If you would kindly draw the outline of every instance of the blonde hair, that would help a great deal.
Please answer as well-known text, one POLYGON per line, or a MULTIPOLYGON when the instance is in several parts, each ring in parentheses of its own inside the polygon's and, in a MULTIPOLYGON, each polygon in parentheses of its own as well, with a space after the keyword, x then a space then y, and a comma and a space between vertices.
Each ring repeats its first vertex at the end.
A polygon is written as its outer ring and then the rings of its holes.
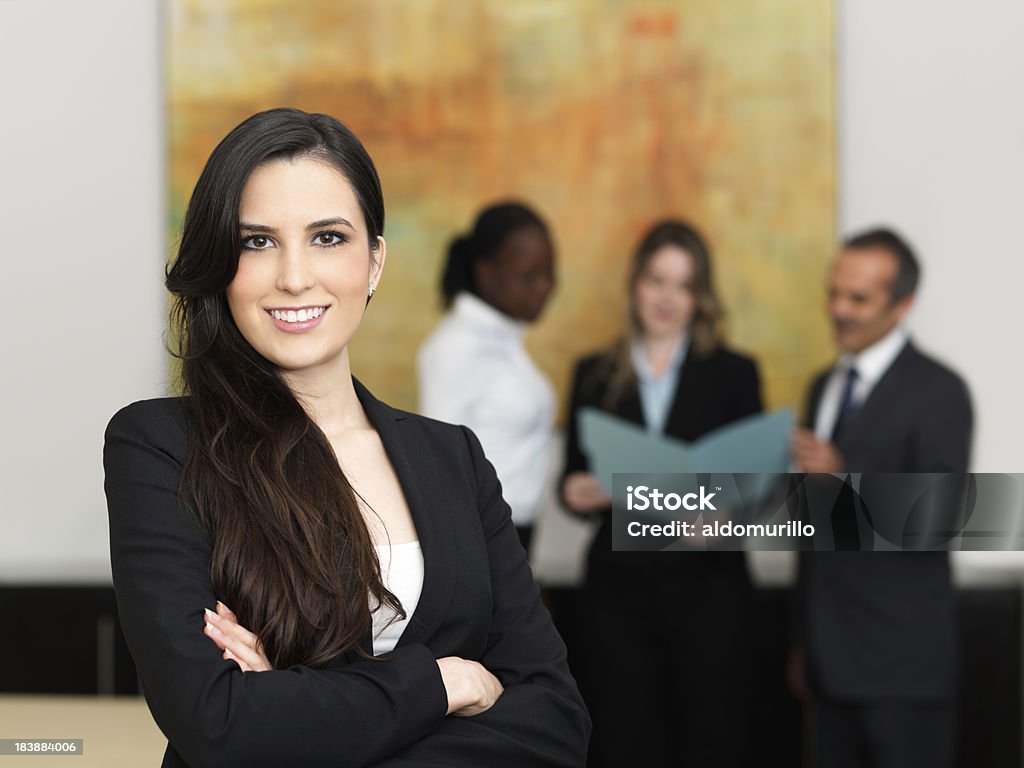
POLYGON ((693 265, 691 287, 695 304, 694 313, 689 329, 690 337, 688 353, 700 357, 708 356, 723 343, 725 310, 713 287, 710 251, 704 239, 694 227, 680 220, 663 220, 652 226, 641 240, 635 251, 628 281, 629 298, 627 324, 627 332, 610 345, 604 352, 597 373, 599 379, 608 382, 603 403, 606 409, 613 410, 627 393, 637 387, 637 377, 632 363, 631 344, 633 338, 642 337, 644 332, 636 305, 636 286, 654 254, 667 245, 678 247, 690 255, 693 265))

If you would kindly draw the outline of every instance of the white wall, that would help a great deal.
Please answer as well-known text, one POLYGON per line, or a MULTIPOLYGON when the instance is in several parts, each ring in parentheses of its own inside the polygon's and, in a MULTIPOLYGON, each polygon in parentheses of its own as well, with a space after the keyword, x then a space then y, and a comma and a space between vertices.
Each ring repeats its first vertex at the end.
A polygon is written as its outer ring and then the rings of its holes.
MULTIPOLYGON (((6 269, 3 296, 8 352, 0 381, 0 581, 105 581, 109 576, 101 460, 102 428, 119 405, 164 392, 165 358, 161 348, 165 309, 160 275, 165 256, 161 3, 157 0, 0 0, 0 248, 6 269)), ((1018 0, 982 0, 968 5, 941 0, 838 0, 840 220, 843 232, 884 221, 904 231, 922 254, 926 277, 911 327, 923 345, 962 371, 971 385, 978 417, 974 468, 984 471, 1024 471, 1024 416, 1015 337, 1024 324, 1022 237, 1016 230, 1024 195, 1024 99, 1019 98, 1024 52, 1013 37, 1024 27, 1024 4, 1018 0)))
POLYGON ((0 581, 110 581, 101 462, 102 436, 106 421, 122 404, 164 392, 165 357, 161 351, 164 307, 160 273, 164 258, 162 66, 158 0, 0 0, 0 251, 3 261, 2 303, 5 322, 4 363, 0 381, 0 581))
POLYGON ((1024 235, 1019 227, 1024 214, 1024 46, 1019 45, 1024 23, 1024 3, 1019 0, 980 0, 970 3, 935 0, 839 0, 838 8, 840 226, 843 232, 885 221, 903 231, 917 248, 923 264, 923 283, 910 328, 923 346, 951 364, 969 381, 977 417, 972 469, 993 472, 1024 472, 1024 408, 1019 336, 1024 327, 1024 235))

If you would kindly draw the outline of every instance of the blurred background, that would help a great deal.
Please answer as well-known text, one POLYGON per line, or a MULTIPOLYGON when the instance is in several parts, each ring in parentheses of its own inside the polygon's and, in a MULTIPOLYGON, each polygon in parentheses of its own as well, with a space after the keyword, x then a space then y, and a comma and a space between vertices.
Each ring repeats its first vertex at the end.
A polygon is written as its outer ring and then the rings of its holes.
MULTIPOLYGON (((446 244, 486 201, 525 198, 548 219, 557 249, 558 290, 527 344, 563 402, 573 359, 610 341, 624 322, 627 262, 638 235, 656 218, 681 215, 700 224, 712 245, 732 344, 760 359, 767 407, 801 406, 807 382, 834 356, 824 309, 825 273, 841 234, 880 223, 897 227, 917 246, 924 282, 908 327, 917 341, 967 379, 975 406, 974 472, 1024 472, 1024 420, 1014 339, 1024 317, 1017 293, 1024 276, 1018 209, 1024 200, 1024 101, 1015 96, 1024 60, 1015 35, 1024 23, 1024 6, 1016 0, 981 0, 970 5, 920 0, 777 0, 638 2, 611 0, 283 2, 279 0, 0 0, 0 224, 8 273, 9 363, 4 367, 0 493, 0 606, 7 629, 0 640, 0 737, 86 737, 86 759, 109 765, 133 736, 102 728, 136 716, 140 754, 155 764, 163 743, 139 701, 109 698, 137 694, 136 674, 118 629, 109 572, 101 463, 103 427, 122 404, 171 392, 173 373, 164 339, 167 303, 161 281, 191 188, 210 150, 229 129, 260 108, 289 106, 336 115, 360 135, 379 167, 387 206, 388 270, 353 351, 353 370, 375 393, 398 407, 416 409, 414 353, 441 315, 436 287, 446 244), (93 704, 119 708, 97 717, 93 704)), ((954 554, 965 666, 962 765, 1021 765, 1021 588, 1024 566, 1020 553, 954 554)), ((800 708, 784 689, 785 591, 793 568, 785 553, 764 553, 750 564, 759 586, 758 744, 797 766, 803 749, 800 708)), ((560 513, 549 499, 531 558, 571 652, 573 600, 589 529, 560 513)))

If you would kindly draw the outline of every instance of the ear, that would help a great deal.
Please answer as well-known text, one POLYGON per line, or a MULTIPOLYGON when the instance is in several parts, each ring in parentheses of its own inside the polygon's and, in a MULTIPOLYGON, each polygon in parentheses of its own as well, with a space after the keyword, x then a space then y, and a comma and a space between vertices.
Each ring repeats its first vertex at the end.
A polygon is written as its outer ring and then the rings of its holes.
POLYGON ((913 307, 915 300, 917 294, 911 294, 896 302, 893 308, 897 322, 902 322, 905 317, 913 307))
POLYGON ((377 236, 377 250, 371 250, 371 260, 368 283, 376 288, 379 286, 386 260, 386 242, 382 236, 377 236))
POLYGON ((496 260, 480 258, 476 260, 473 266, 473 283, 481 297, 490 303, 490 298, 493 294, 496 260))

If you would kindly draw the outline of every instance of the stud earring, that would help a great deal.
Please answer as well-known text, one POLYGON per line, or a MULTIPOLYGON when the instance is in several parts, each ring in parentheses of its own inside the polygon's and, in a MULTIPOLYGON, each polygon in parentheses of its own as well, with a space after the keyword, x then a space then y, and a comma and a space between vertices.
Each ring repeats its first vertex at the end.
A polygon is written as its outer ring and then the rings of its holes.
POLYGON ((374 293, 376 289, 376 287, 374 283, 370 283, 368 287, 368 296, 372 296, 374 293))

